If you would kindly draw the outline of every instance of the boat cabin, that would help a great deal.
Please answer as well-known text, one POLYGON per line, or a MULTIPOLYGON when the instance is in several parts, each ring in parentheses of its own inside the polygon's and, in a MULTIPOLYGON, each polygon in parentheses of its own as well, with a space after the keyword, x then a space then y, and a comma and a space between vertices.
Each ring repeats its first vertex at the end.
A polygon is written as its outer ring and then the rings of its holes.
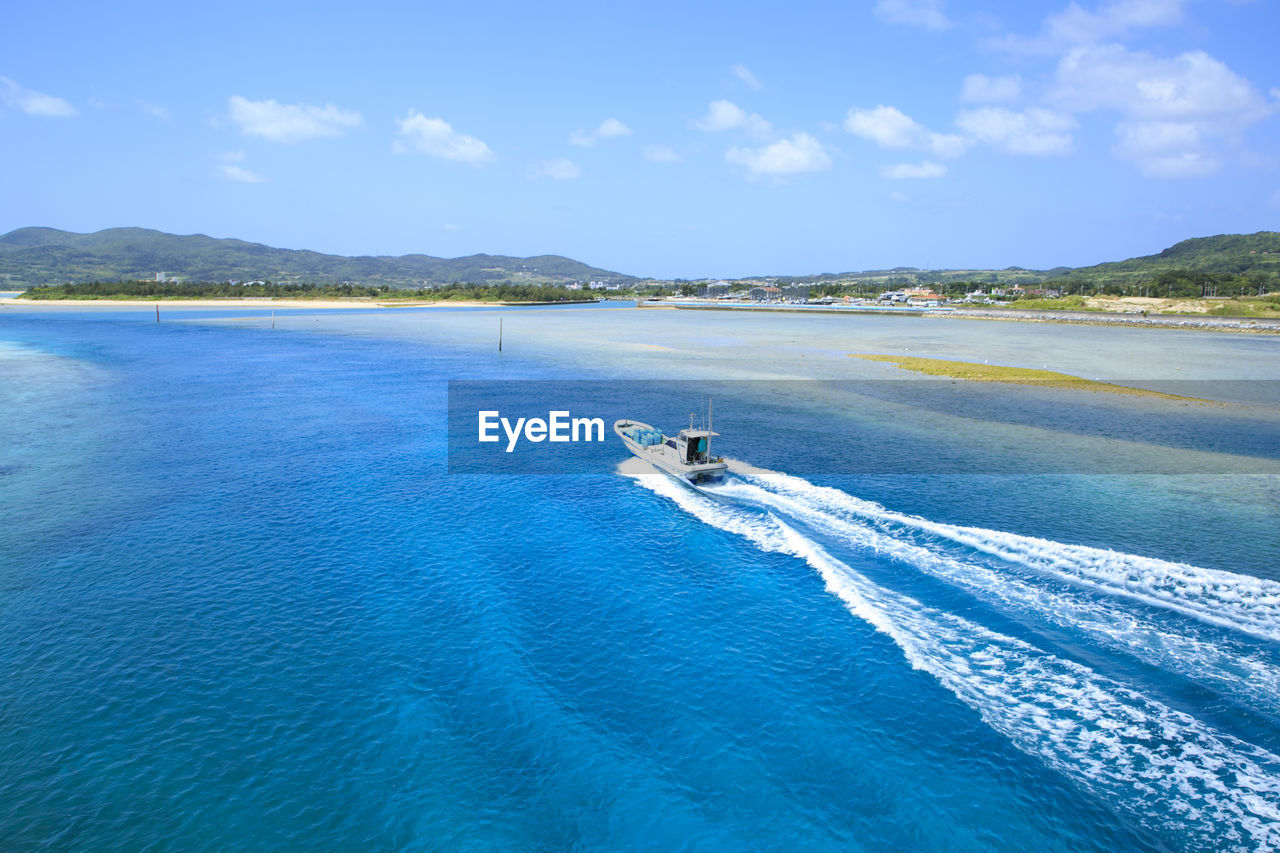
POLYGON ((700 464, 712 461, 709 457, 709 438, 718 434, 706 429, 681 429, 674 444, 680 456, 681 460, 687 464, 700 464))

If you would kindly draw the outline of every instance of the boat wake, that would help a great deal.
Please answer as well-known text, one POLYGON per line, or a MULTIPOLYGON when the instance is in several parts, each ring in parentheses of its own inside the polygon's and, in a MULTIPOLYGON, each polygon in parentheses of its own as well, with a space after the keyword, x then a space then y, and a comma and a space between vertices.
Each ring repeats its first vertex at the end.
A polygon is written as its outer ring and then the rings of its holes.
POLYGON ((889 511, 874 502, 861 500, 833 488, 817 486, 803 479, 734 462, 730 470, 750 482, 818 507, 854 517, 918 530, 1077 584, 1089 585, 1105 593, 1127 597, 1142 603, 1167 608, 1220 627, 1246 632, 1267 640, 1280 641, 1280 583, 1231 573, 1083 546, 1069 545, 1032 537, 979 528, 941 524, 889 511))
POLYGON ((1280 848, 1280 758, 1177 708, 1124 677, 1097 671, 1047 642, 1031 642, 876 583, 840 556, 873 554, 960 589, 1017 619, 1044 622, 1269 714, 1280 712, 1280 667, 1271 641, 1280 636, 1280 585, 1255 578, 989 530, 945 525, 897 513, 831 488, 731 461, 727 483, 699 490, 630 466, 619 470, 701 522, 742 537, 764 551, 793 555, 814 568, 849 611, 892 640, 912 667, 929 674, 1021 750, 1042 760, 1180 847, 1253 850, 1280 848))

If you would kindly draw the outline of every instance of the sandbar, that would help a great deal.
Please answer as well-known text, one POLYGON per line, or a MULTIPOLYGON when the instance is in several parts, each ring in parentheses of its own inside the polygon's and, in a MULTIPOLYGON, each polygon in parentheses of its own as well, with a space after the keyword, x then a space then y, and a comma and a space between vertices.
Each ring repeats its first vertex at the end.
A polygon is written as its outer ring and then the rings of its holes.
POLYGON ((911 356, 857 353, 847 353, 851 357, 871 361, 891 363, 902 369, 926 375, 971 381, 1019 384, 1073 390, 1083 390, 1184 401, 1211 402, 1200 398, 1183 396, 1089 379, 1047 370, 984 364, 911 356))

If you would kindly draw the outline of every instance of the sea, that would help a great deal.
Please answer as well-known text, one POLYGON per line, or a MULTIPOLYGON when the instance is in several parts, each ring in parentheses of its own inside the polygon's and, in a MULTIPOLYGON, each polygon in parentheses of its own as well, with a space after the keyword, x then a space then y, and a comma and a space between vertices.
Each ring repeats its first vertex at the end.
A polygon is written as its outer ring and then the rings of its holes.
POLYGON ((1280 336, 897 316, 839 316, 658 309, 604 303, 578 307, 377 309, 185 308, 153 305, 0 307, 0 831, 4 850, 503 850, 1177 851, 1280 849, 1280 336), (727 480, 695 489, 633 460, 611 430, 615 418, 637 418, 669 432, 705 421, 709 403, 727 480), (1154 393, 1134 394, 928 379, 851 353, 898 354, 1047 369, 1154 393), (563 411, 604 422, 604 441, 479 443, 480 409, 528 418, 563 411))

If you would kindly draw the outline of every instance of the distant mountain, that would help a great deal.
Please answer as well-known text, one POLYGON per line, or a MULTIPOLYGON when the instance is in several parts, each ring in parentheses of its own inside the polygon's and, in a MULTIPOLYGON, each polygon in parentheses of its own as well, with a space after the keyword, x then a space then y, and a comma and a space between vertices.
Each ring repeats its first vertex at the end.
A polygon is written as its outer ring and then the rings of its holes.
POLYGON ((1069 281, 1081 279, 1101 284, 1122 285, 1150 281, 1165 273, 1186 271, 1217 276, 1260 276, 1271 280, 1280 274, 1280 232, 1264 231, 1249 235, 1221 235, 1184 240, 1156 254, 1068 270, 1054 270, 1054 277, 1069 281))
POLYGON ((416 254, 397 257, 371 256, 348 257, 303 250, 280 249, 234 239, 221 239, 200 235, 180 236, 143 228, 114 228, 83 235, 49 228, 21 228, 0 237, 0 288, 104 280, 152 279, 158 273, 193 281, 262 280, 325 283, 343 282, 400 287, 459 282, 512 281, 522 283, 555 283, 586 280, 620 282, 633 281, 632 277, 554 255, 520 258, 484 254, 452 259, 416 254))
MULTIPOLYGON (((398 288, 451 283, 511 281, 518 284, 554 284, 586 280, 628 283, 638 281, 635 277, 593 267, 558 255, 518 258, 483 254, 451 259, 415 254, 396 257, 348 257, 301 250, 280 249, 234 239, 217 239, 202 235, 181 236, 140 228, 113 228, 85 235, 48 228, 21 228, 0 237, 0 289, 75 282, 153 279, 157 273, 190 281, 262 280, 323 284, 341 283, 398 288)), ((1249 235, 1222 235, 1185 240, 1157 254, 1073 269, 1028 270, 1021 268, 924 270, 912 267, 803 276, 767 276, 759 280, 849 285, 871 289, 912 284, 937 286, 966 281, 1005 286, 1051 282, 1067 291, 1145 285, 1164 276, 1187 273, 1205 277, 1256 281, 1270 290, 1280 289, 1280 232, 1260 232, 1249 235)))
POLYGON ((1079 288, 1122 288, 1150 283, 1167 274, 1193 274, 1223 279, 1250 279, 1261 282, 1271 290, 1280 288, 1280 233, 1266 231, 1248 235, 1222 235, 1184 240, 1156 254, 1079 268, 1057 267, 1047 270, 1030 270, 1015 266, 998 269, 947 269, 925 270, 910 267, 808 276, 768 276, 779 283, 800 282, 832 283, 843 282, 862 283, 875 286, 938 285, 969 281, 995 285, 1024 285, 1048 282, 1072 290, 1079 288))

